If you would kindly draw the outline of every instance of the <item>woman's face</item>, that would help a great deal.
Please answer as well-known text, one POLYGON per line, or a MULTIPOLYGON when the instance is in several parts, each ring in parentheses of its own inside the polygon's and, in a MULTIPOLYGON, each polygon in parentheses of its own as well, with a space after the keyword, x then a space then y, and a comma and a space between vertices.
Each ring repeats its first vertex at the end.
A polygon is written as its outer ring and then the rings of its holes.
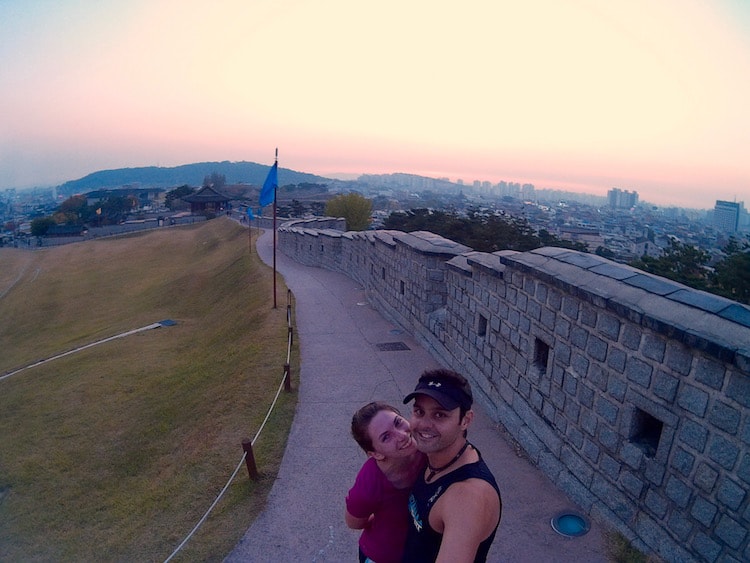
POLYGON ((416 445, 412 437, 409 422, 400 415, 390 410, 380 410, 372 419, 368 427, 368 433, 373 445, 373 457, 379 459, 408 456, 416 452, 416 445))

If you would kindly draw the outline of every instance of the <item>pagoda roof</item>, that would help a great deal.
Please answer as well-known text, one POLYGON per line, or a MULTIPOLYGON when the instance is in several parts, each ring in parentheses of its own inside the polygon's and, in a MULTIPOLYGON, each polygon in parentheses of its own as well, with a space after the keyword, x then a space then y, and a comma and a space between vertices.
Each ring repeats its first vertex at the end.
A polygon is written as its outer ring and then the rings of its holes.
POLYGON ((197 192, 183 197, 182 200, 191 203, 225 202, 229 201, 231 198, 225 194, 222 193, 210 186, 204 186, 197 192))

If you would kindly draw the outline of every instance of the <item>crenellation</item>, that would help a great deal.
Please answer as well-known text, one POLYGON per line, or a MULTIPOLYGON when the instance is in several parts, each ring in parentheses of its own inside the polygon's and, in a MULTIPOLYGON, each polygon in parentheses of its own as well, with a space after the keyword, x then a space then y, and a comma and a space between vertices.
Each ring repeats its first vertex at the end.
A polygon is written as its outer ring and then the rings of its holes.
POLYGON ((344 234, 324 228, 304 229, 304 221, 279 230, 280 248, 297 261, 346 273, 365 287, 371 303, 433 350, 440 362, 467 375, 475 385, 477 397, 549 477, 590 515, 616 528, 636 545, 667 560, 741 561, 750 551, 747 529, 750 518, 750 348, 750 308, 596 256, 558 248, 543 248, 528 252, 479 253, 427 232, 370 231, 344 234))

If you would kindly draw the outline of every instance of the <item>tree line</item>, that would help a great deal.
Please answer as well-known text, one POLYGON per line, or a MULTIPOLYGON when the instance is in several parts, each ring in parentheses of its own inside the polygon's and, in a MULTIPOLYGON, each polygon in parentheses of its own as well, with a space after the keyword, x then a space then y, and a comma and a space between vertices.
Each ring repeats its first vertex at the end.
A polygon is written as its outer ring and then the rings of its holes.
MULTIPOLYGON (((464 216, 455 212, 424 209, 413 209, 406 212, 394 212, 384 221, 384 228, 409 232, 423 230, 437 234, 478 251, 491 253, 502 250, 529 251, 544 246, 564 247, 588 253, 587 245, 561 239, 543 229, 535 232, 526 219, 504 214, 485 214, 470 209, 464 216)), ((656 258, 645 255, 629 263, 633 267, 680 283, 689 287, 725 297, 746 304, 750 304, 750 243, 741 244, 732 237, 723 251, 725 257, 709 268, 710 254, 697 247, 683 244, 673 238, 660 257, 656 258)), ((606 253, 600 248, 595 252, 606 257, 606 253)))

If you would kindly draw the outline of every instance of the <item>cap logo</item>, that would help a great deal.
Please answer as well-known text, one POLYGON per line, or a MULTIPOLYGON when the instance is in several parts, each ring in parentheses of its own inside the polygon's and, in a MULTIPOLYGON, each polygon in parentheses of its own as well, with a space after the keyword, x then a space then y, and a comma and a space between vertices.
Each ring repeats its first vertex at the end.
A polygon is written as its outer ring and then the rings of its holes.
POLYGON ((435 381, 430 381, 429 383, 428 381, 428 386, 438 387, 438 388, 442 386, 443 385, 439 382, 435 381))

